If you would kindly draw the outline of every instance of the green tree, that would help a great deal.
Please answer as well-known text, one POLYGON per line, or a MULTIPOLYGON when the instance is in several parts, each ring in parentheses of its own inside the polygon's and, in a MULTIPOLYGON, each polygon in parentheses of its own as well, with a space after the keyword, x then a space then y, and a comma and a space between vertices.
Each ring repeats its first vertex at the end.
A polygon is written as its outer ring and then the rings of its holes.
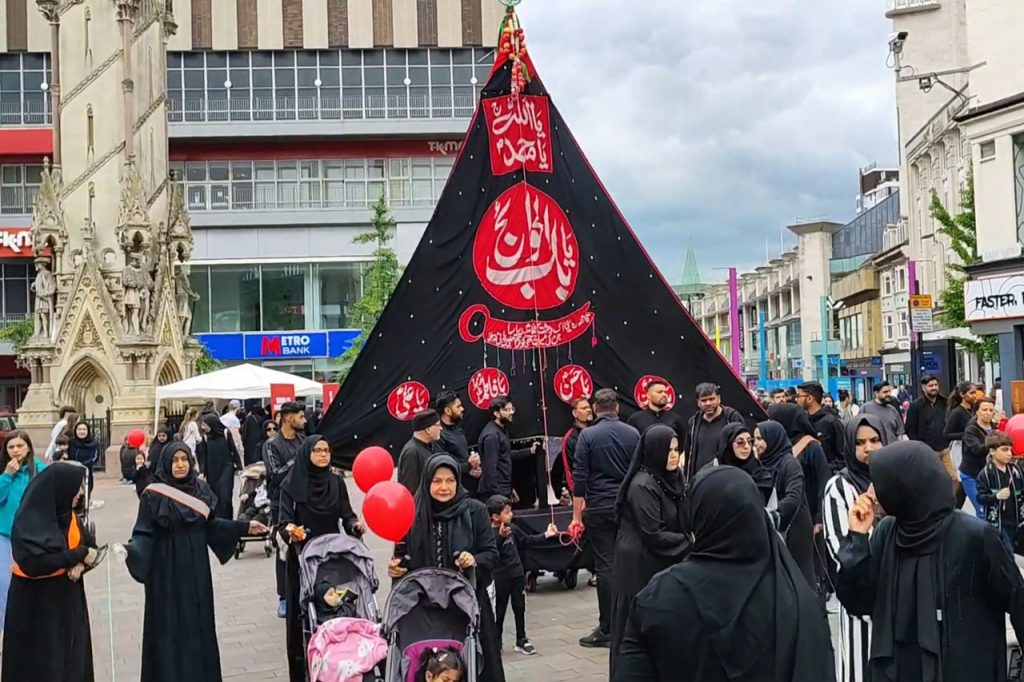
MULTIPOLYGON (((950 238, 950 246, 960 262, 948 262, 944 275, 945 285, 939 296, 942 311, 941 318, 946 327, 959 328, 969 326, 965 317, 964 288, 967 277, 966 266, 978 261, 973 170, 969 171, 964 190, 961 194, 958 212, 954 215, 947 210, 936 192, 932 191, 930 208, 931 214, 939 223, 939 232, 950 238)), ((985 336, 978 340, 962 338, 957 339, 958 344, 985 360, 998 360, 998 342, 995 336, 985 336)))
POLYGON ((395 250, 388 245, 394 238, 396 223, 391 215, 385 195, 383 193, 373 206, 374 216, 369 230, 356 236, 353 241, 358 244, 374 244, 373 259, 362 273, 363 295, 352 307, 348 319, 349 325, 362 330, 351 346, 341 358, 341 368, 336 377, 337 382, 343 381, 370 334, 377 323, 400 278, 401 269, 395 250))
POLYGON ((200 353, 196 360, 195 369, 195 374, 200 375, 212 372, 221 369, 222 364, 211 355, 206 345, 203 343, 200 353))
POLYGON ((7 324, 0 328, 0 340, 12 343, 16 355, 20 354, 22 348, 32 336, 34 330, 32 317, 30 316, 21 321, 7 324))

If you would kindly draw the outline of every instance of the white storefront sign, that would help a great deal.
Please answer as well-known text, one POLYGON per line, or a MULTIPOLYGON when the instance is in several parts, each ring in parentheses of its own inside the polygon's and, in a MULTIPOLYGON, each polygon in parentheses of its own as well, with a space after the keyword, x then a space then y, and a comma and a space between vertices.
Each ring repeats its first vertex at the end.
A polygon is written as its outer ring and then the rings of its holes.
POLYGON ((965 283, 965 317, 968 322, 1024 317, 1024 274, 969 280, 965 283))

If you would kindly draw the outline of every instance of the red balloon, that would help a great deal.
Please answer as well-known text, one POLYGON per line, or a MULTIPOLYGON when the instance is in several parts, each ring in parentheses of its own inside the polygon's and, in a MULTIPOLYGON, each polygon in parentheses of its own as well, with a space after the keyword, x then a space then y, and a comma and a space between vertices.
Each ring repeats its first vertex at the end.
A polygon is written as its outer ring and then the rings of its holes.
POLYGON ((378 446, 370 446, 361 451, 354 460, 352 471, 354 479, 357 485, 365 494, 378 483, 390 480, 394 469, 394 465, 391 455, 385 448, 378 446))
POLYGON ((1010 418, 1006 424, 1005 431, 1010 437, 1013 442, 1013 450, 1015 454, 1020 455, 1024 454, 1024 414, 1018 414, 1010 418))
POLYGON ((398 542, 406 536, 412 526, 415 513, 413 496, 402 484, 391 480, 380 482, 373 486, 367 494, 363 504, 363 516, 368 527, 381 538, 393 542, 398 542))
POLYGON ((140 429, 134 429, 128 434, 127 439, 129 445, 134 448, 139 448, 146 442, 146 435, 144 431, 140 429))

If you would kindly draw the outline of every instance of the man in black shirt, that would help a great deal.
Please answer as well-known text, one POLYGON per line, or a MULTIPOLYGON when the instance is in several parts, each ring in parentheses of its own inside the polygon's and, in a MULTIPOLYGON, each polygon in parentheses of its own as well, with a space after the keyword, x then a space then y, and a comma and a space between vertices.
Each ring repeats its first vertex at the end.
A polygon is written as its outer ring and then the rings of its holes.
POLYGON ((571 402, 573 421, 573 425, 563 438, 561 454, 551 467, 551 479, 552 487, 556 495, 561 497, 565 490, 571 495, 574 488, 573 484, 572 475, 578 438, 582 430, 593 421, 593 412, 588 398, 580 397, 571 402))
POLYGON ((744 423, 743 416, 733 408, 721 405, 720 388, 714 383, 699 383, 696 388, 698 412, 689 419, 683 438, 683 454, 685 458, 685 473, 687 480, 691 480, 701 468, 714 460, 718 455, 718 443, 721 432, 728 423, 744 423))
POLYGON ((454 456, 460 464, 463 484, 471 496, 475 496, 482 472, 479 455, 469 449, 467 438, 461 425, 464 409, 462 401, 454 391, 446 390, 439 393, 435 401, 435 410, 440 414, 441 424, 441 432, 437 447, 442 451, 454 456))
POLYGON ((647 406, 633 413, 629 418, 627 423, 637 429, 642 435, 646 429, 655 424, 663 424, 672 428, 680 439, 685 432, 685 426, 681 417, 676 413, 667 409, 670 401, 667 385, 660 381, 654 381, 648 386, 646 394, 647 398, 647 406))
POLYGON ((922 396, 913 401, 908 409, 905 424, 906 433, 909 439, 923 442, 934 450, 954 482, 954 490, 959 481, 959 477, 953 464, 949 447, 949 439, 944 436, 948 403, 947 399, 940 394, 939 380, 935 376, 926 374, 921 379, 922 396))
POLYGON ((638 430, 619 420, 619 400, 613 389, 601 389, 593 396, 594 423, 580 433, 576 446, 573 474, 574 487, 573 516, 569 531, 586 529, 588 543, 592 547, 599 602, 599 624, 591 634, 580 639, 580 645, 586 647, 610 647, 610 617, 612 598, 611 568, 613 563, 617 530, 615 515, 615 504, 620 486, 625 478, 640 437, 638 430))
POLYGON ((817 434, 829 465, 834 473, 845 467, 844 449, 845 445, 845 428, 834 408, 823 406, 824 392, 822 385, 814 380, 800 384, 797 388, 797 404, 807 412, 812 425, 817 434))
POLYGON ((540 443, 535 441, 530 448, 513 451, 507 429, 515 414, 515 408, 511 400, 506 396, 497 396, 490 402, 489 411, 493 419, 485 425, 479 437, 480 458, 483 473, 478 486, 478 498, 486 499, 493 495, 501 495, 518 503, 519 498, 512 487, 512 463, 532 456, 537 453, 540 443))
MULTIPOLYGON (((278 409, 277 416, 280 422, 280 428, 277 435, 266 443, 262 454, 267 476, 267 492, 270 503, 270 527, 276 526, 279 520, 280 504, 280 485, 291 469, 295 459, 301 451, 306 437, 304 431, 306 418, 303 404, 295 401, 284 402, 278 409)), ((285 563, 279 552, 275 562, 277 589, 279 598, 278 617, 285 618, 285 563)))
POLYGON ((434 409, 429 409, 416 414, 412 421, 414 431, 411 438, 403 447, 399 456, 397 470, 397 481, 409 490, 414 496, 420 488, 422 474, 427 460, 438 450, 437 445, 441 435, 441 422, 438 414, 434 409))

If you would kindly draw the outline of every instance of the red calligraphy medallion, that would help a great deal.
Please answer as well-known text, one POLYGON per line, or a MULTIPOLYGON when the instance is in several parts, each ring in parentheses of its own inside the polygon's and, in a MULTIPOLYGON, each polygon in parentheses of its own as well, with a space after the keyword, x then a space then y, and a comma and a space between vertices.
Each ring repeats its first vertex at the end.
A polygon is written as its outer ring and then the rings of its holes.
POLYGON ((488 129, 492 175, 498 176, 524 169, 530 172, 552 173, 552 143, 548 98, 540 96, 509 95, 485 100, 482 105, 488 129))
POLYGON ((510 388, 509 379, 504 372, 496 368, 483 368, 472 375, 469 381, 468 390, 469 399, 477 407, 484 410, 488 408, 492 399, 498 396, 508 396, 510 388))
POLYGON ((668 397, 668 402, 664 409, 669 410, 673 409, 675 405, 677 397, 676 393, 671 384, 660 376, 652 375, 644 375, 638 381, 634 389, 634 398, 636 402, 641 409, 645 409, 648 405, 647 390, 651 383, 656 381, 665 384, 668 397))
POLYGON ((517 309, 550 309, 564 304, 574 291, 580 267, 578 243, 568 219, 554 199, 539 190, 524 183, 518 183, 498 197, 485 214, 476 235, 473 253, 474 269, 484 289, 498 302, 517 309))
POLYGON ((579 398, 589 398, 593 393, 593 381, 586 369, 578 365, 571 364, 561 367, 554 376, 554 388, 559 399, 569 404, 579 398))
POLYGON ((428 389, 422 384, 416 381, 408 381, 401 384, 391 391, 387 400, 388 409, 392 416, 402 421, 409 421, 418 413, 429 408, 430 396, 428 389))

